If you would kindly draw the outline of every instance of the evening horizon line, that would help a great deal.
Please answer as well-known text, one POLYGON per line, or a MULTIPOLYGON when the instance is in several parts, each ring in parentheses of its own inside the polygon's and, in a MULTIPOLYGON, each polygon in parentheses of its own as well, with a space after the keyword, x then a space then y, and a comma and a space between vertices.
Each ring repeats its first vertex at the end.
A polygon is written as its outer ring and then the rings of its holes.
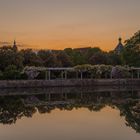
MULTIPOLYGON (((56 49, 58 48, 53 49, 55 48, 48 48, 44 47, 46 48, 41 48, 41 46, 39 45, 34 45, 26 44, 16 41, 19 39, 13 39, 13 41, 0 41, 0 49, 2 47, 6 47, 7 46, 12 47, 12 46, 15 40, 16 42, 16 43, 19 48, 18 47, 19 50, 26 49, 31 49, 36 51, 41 50, 55 50, 60 51, 58 50, 62 51, 61 50, 69 49, 69 48, 74 50, 75 49, 90 48, 98 48, 102 50, 103 51, 108 52, 114 50, 114 49, 117 45, 116 43, 116 46, 112 46, 112 49, 103 49, 102 47, 98 46, 94 45, 96 46, 88 45, 81 45, 74 47, 72 47, 68 46, 70 47, 65 47, 61 49, 60 48, 56 49)), ((123 38, 119 36, 118 38, 123 38)), ((123 41, 123 45, 124 43, 126 41, 123 41)))

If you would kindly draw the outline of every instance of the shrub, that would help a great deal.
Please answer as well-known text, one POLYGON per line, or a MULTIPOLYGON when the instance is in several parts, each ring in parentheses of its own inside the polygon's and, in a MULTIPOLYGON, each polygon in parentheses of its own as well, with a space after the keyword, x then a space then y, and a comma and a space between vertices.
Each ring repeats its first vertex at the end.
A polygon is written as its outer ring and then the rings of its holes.
POLYGON ((113 67, 111 72, 112 78, 129 78, 131 76, 130 69, 129 67, 123 66, 116 66, 114 67, 113 67))
POLYGON ((20 79, 20 72, 15 65, 9 65, 9 66, 5 68, 4 73, 4 79, 10 80, 19 79, 20 79))
POLYGON ((0 71, 0 80, 4 79, 3 78, 3 73, 4 72, 0 71))

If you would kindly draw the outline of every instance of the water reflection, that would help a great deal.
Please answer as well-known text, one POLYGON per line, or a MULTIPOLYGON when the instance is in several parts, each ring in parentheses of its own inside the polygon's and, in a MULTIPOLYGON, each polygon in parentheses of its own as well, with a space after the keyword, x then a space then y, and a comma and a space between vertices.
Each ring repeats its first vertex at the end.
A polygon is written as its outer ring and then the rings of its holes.
POLYGON ((86 88, 88 89, 82 88, 61 88, 33 89, 5 90, 1 90, 0 93, 0 123, 3 124, 13 124, 23 117, 32 117, 37 111, 41 114, 47 113, 51 113, 51 111, 56 109, 72 111, 73 109, 86 108, 90 111, 100 111, 107 106, 109 106, 120 111, 120 116, 125 117, 126 122, 126 126, 133 128, 136 132, 140 133, 140 92, 139 88, 135 88, 135 90, 127 88, 118 88, 114 87, 114 88, 99 87, 97 88, 86 88))

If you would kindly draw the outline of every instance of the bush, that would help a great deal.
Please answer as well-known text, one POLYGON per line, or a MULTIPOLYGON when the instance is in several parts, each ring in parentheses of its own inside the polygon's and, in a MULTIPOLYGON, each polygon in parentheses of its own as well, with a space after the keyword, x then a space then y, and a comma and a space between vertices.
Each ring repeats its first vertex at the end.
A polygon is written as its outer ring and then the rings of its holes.
POLYGON ((91 70, 93 66, 89 64, 85 64, 83 65, 78 65, 74 67, 75 71, 82 71, 82 72, 91 70))
POLYGON ((38 79, 42 80, 46 78, 46 72, 45 71, 41 71, 37 77, 36 79, 38 79))
POLYGON ((121 66, 116 66, 114 67, 113 67, 111 72, 112 78, 130 78, 131 77, 130 68, 129 67, 121 66))
POLYGON ((0 72, 0 80, 4 79, 3 78, 3 74, 1 70, 0 72))
POLYGON ((20 78, 20 72, 15 65, 9 65, 9 66, 5 68, 4 73, 4 79, 9 80, 21 79, 20 78))
POLYGON ((113 66, 107 65, 93 65, 92 70, 91 68, 91 73, 93 78, 109 78, 111 73, 112 67, 113 66))

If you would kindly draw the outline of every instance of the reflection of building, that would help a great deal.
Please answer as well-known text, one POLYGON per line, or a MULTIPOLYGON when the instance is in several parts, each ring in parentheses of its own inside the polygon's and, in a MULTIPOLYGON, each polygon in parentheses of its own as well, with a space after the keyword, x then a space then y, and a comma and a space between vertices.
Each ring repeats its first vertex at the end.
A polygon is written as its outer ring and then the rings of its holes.
POLYGON ((122 38, 119 38, 119 42, 115 49, 115 52, 118 54, 120 54, 122 51, 124 47, 122 43, 122 38))

